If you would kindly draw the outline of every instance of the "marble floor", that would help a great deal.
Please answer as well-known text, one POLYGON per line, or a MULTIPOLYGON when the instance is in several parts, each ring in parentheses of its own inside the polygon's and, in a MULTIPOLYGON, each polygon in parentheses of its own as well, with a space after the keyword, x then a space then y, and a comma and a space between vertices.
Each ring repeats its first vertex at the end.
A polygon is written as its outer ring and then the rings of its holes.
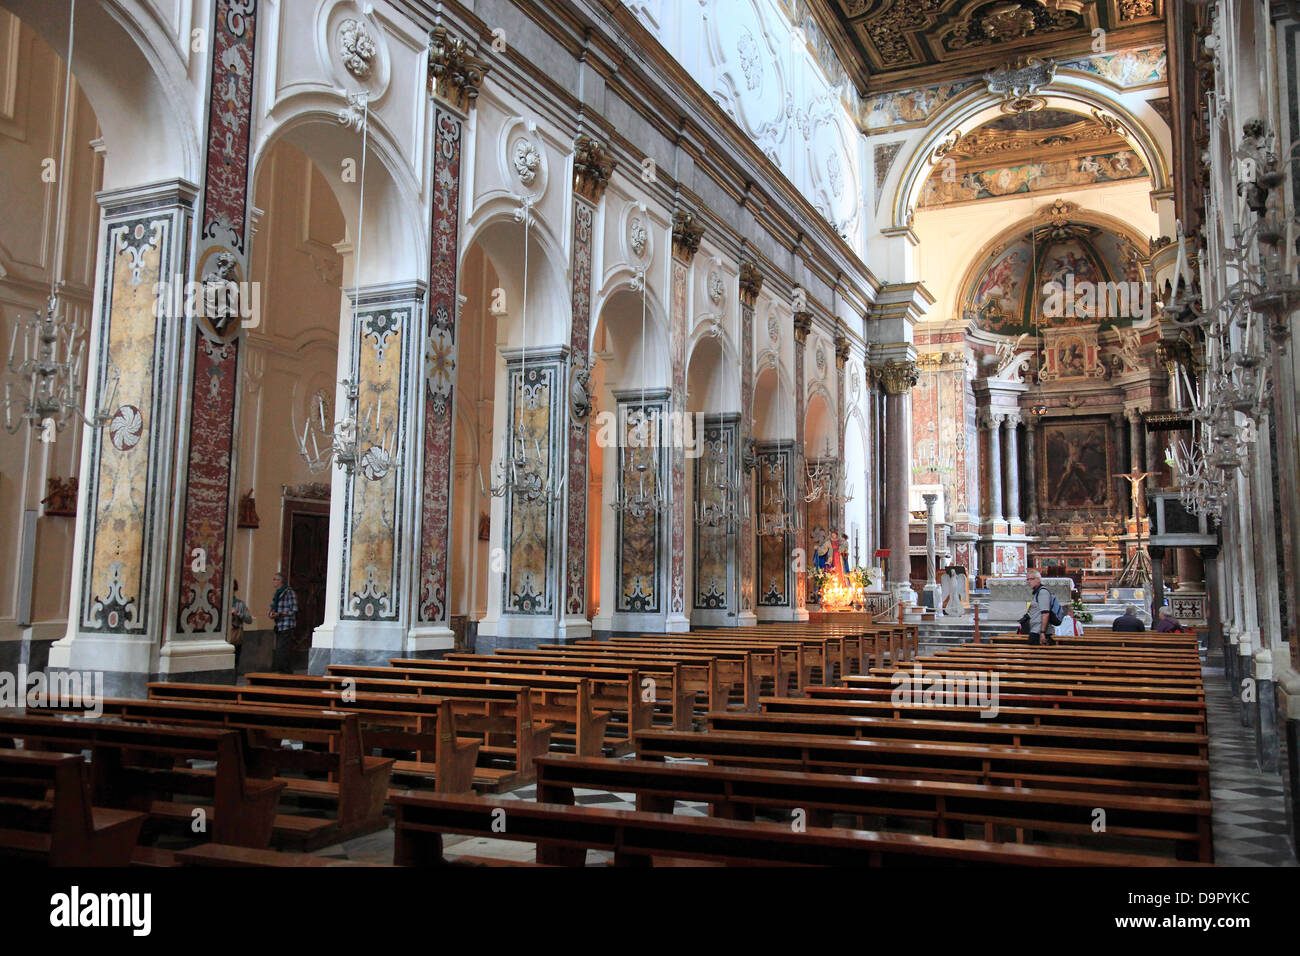
POLYGON ((1262 773, 1257 766, 1253 734, 1240 724, 1240 705, 1234 698, 1221 668, 1206 668, 1205 672, 1215 859, 1217 864, 1231 866, 1296 866, 1297 862, 1288 834, 1284 802, 1283 782, 1280 773, 1262 773))
MULTIPOLYGON (((1210 740, 1211 789, 1216 863, 1229 866, 1297 866, 1297 862, 1288 837, 1281 776, 1258 771, 1255 759, 1253 738, 1243 726, 1221 669, 1207 668, 1205 672, 1210 740)), ((531 843, 475 837, 448 837, 444 845, 449 859, 468 855, 531 863, 535 849, 531 843)), ((393 850, 393 832, 391 828, 317 851, 322 856, 391 865, 393 850)), ((634 796, 579 789, 574 796, 579 805, 634 810, 634 796)), ((536 800, 536 786, 528 786, 500 796, 508 800, 536 800)), ((679 803, 677 812, 684 815, 707 816, 705 804, 679 803)), ((606 864, 612 854, 590 851, 588 865, 606 864)))

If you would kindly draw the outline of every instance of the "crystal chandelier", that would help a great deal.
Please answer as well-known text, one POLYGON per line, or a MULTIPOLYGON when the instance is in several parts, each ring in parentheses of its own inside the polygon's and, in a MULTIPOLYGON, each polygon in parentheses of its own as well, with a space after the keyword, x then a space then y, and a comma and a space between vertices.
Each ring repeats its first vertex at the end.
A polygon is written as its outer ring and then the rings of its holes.
POLYGON ((805 463, 803 477, 805 490, 803 495, 804 501, 811 503, 826 497, 832 507, 854 500, 851 486, 847 486, 841 464, 836 458, 832 458, 829 439, 826 439, 824 457, 812 467, 805 463))
POLYGON ((399 465, 398 434, 394 418, 383 419, 382 394, 374 406, 368 408, 364 417, 358 418, 359 384, 346 378, 340 382, 345 391, 347 410, 344 418, 332 423, 327 422, 324 396, 316 397, 316 416, 309 415, 298 443, 300 453, 311 472, 325 471, 333 463, 351 477, 359 470, 364 478, 373 481, 381 480, 399 465))
MULTIPOLYGON (((641 408, 627 412, 626 448, 627 462, 614 499, 609 506, 616 514, 637 520, 662 512, 666 506, 657 472, 657 455, 653 452, 661 437, 659 416, 647 410, 645 396, 645 368, 642 369, 641 408), (630 465, 635 477, 633 482, 629 482, 626 472, 626 465, 630 465)), ((631 285, 632 291, 641 293, 642 311, 641 334, 641 347, 644 355, 646 340, 646 273, 639 269, 634 276, 631 285)))
POLYGON ((52 431, 62 431, 74 417, 93 428, 102 428, 110 419, 119 379, 117 368, 110 368, 106 400, 88 416, 81 408, 84 388, 82 378, 85 354, 85 340, 66 315, 59 314, 57 296, 52 293, 43 316, 37 312, 15 323, 6 366, 11 380, 5 381, 5 429, 13 435, 25 424, 38 432, 39 439, 47 442, 53 439, 52 431))
MULTIPOLYGON (((91 428, 102 428, 111 419, 120 373, 110 364, 105 382, 107 397, 98 408, 87 414, 83 409, 86 341, 72 319, 61 311, 58 293, 59 279, 57 274, 52 278, 48 303, 43 315, 38 312, 16 322, 12 333, 6 366, 4 397, 4 425, 12 435, 25 425, 36 431, 40 441, 49 442, 75 418, 91 428)), ((71 71, 75 33, 75 0, 71 0, 65 74, 63 114, 59 161, 65 163, 71 92, 71 71)), ((56 183, 56 245, 64 245, 65 212, 65 193, 56 183)))
POLYGON ((735 533, 742 524, 750 519, 750 507, 748 496, 736 493, 734 483, 727 467, 723 439, 719 438, 713 441, 706 440, 705 444, 710 454, 710 460, 700 477, 702 491, 710 488, 713 492, 706 501, 700 494, 695 507, 696 525, 716 529, 724 528, 730 533, 735 533), (736 504, 738 497, 740 504, 736 504))
MULTIPOLYGON (((301 436, 295 433, 300 454, 311 472, 327 471, 332 462, 350 478, 359 471, 364 478, 373 481, 382 480, 400 464, 399 433, 394 415, 385 420, 382 409, 383 395, 378 396, 375 405, 368 407, 363 418, 359 413, 360 383, 346 378, 340 381, 345 393, 346 413, 341 419, 331 423, 327 419, 324 396, 317 395, 315 414, 309 409, 301 436)), ((359 207, 354 265, 354 288, 359 292, 362 255, 368 143, 368 93, 344 94, 348 105, 338 113, 339 124, 357 128, 362 135, 359 207)), ((355 291, 352 299, 353 327, 359 323, 359 295, 355 291)))
POLYGON ((770 460, 762 463, 767 470, 767 477, 770 482, 763 482, 763 490, 759 523, 759 534, 771 535, 797 533, 803 530, 804 525, 802 508, 790 508, 790 502, 786 495, 784 483, 784 473, 778 460, 770 460))
POLYGON ((481 464, 479 471, 480 486, 484 496, 500 498, 509 495, 521 502, 551 504, 562 499, 564 491, 564 478, 562 470, 553 466, 551 455, 543 453, 543 442, 529 422, 527 413, 536 410, 541 392, 540 369, 533 369, 537 383, 530 388, 527 349, 529 251, 532 198, 516 195, 519 206, 513 218, 524 226, 523 283, 521 321, 522 348, 519 375, 518 407, 510 431, 511 448, 507 454, 506 437, 501 440, 497 455, 490 465, 490 479, 485 480, 481 464))
POLYGON ((1166 453, 1186 508, 1196 513, 1218 518, 1231 496, 1235 472, 1248 466, 1259 423, 1271 406, 1271 366, 1276 364, 1289 342, 1289 316, 1300 302, 1300 288, 1289 269, 1283 244, 1294 225, 1270 198, 1280 197, 1286 170, 1298 161, 1299 142, 1288 149, 1284 163, 1275 151, 1275 138, 1257 122, 1246 123, 1243 143, 1234 155, 1238 172, 1237 193, 1256 218, 1245 229, 1235 228, 1231 244, 1222 250, 1224 272, 1236 277, 1215 301, 1204 309, 1190 279, 1183 228, 1178 226, 1179 253, 1169 302, 1163 311, 1171 322, 1198 335, 1204 343, 1204 366, 1192 381, 1185 368, 1179 368, 1181 390, 1190 398, 1193 440, 1169 446, 1166 453))

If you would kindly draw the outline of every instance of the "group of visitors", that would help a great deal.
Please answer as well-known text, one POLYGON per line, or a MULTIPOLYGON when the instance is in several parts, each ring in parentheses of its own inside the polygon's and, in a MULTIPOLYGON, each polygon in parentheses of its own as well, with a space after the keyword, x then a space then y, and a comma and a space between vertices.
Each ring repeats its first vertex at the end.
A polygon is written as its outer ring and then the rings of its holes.
MULTIPOLYGON (((291 669, 292 639, 297 627, 298 603, 295 591, 288 586, 284 573, 277 571, 273 576, 274 591, 267 614, 274 623, 275 638, 273 652, 272 669, 277 672, 288 673, 291 669)), ((237 579, 232 582, 232 594, 230 611, 231 622, 228 640, 235 652, 235 672, 239 673, 239 664, 246 626, 253 623, 255 619, 247 605, 239 596, 239 583, 237 579)))
MULTIPOLYGON (((1083 630, 1070 605, 1062 605, 1043 583, 1039 571, 1030 569, 1025 578, 1032 592, 1026 615, 1021 620, 1021 632, 1027 634, 1031 645, 1045 644, 1056 645, 1055 637, 1082 636, 1083 630)), ((1136 607, 1130 604, 1125 607, 1124 613, 1112 621, 1112 632, 1145 632, 1146 626, 1138 616, 1136 607)), ((1182 626, 1173 616, 1169 608, 1163 606, 1158 609, 1155 631, 1159 633, 1187 633, 1188 629, 1182 626)))

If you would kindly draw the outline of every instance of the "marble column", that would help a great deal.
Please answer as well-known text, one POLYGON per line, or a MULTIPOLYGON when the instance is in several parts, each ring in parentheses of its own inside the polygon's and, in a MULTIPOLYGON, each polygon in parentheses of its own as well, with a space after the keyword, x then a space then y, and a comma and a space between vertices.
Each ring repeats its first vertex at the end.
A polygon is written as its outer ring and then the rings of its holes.
MULTIPOLYGON (((184 424, 180 432, 182 465, 178 484, 180 548, 174 551, 169 575, 175 585, 176 606, 169 609, 169 635, 158 660, 161 674, 190 673, 234 667, 234 652, 226 642, 230 586, 230 552, 234 534, 234 507, 238 446, 235 435, 239 416, 239 383, 244 350, 243 317, 201 317, 186 324, 183 347, 187 374, 182 376, 184 424)), ((199 207, 193 277, 206 284, 211 279, 247 280, 251 275, 249 254, 253 148, 257 112, 255 89, 257 39, 263 25, 256 5, 236 15, 221 15, 221 3, 214 8, 211 59, 206 65, 213 106, 207 113, 202 199, 199 207)), ((240 313, 257 304, 240 303, 240 313)))
POLYGON ((741 311, 741 397, 740 444, 742 462, 741 483, 742 492, 751 503, 750 513, 742 516, 740 551, 740 625, 745 626, 758 621, 756 607, 760 600, 761 585, 758 564, 758 545, 756 541, 754 516, 760 509, 755 501, 757 486, 761 485, 760 465, 756 451, 753 430, 754 377, 754 326, 756 305, 764 279, 753 261, 745 260, 740 263, 739 296, 741 311))
MULTIPOLYGON (((1112 428, 1112 440, 1114 452, 1113 461, 1117 463, 1116 468, 1121 467, 1124 460, 1124 443, 1126 431, 1125 419, 1122 413, 1114 413, 1109 417, 1112 428)), ((1123 483, 1119 483, 1117 492, 1121 499, 1120 503, 1121 511, 1126 517, 1132 517, 1131 510, 1131 499, 1123 483)))
POLYGON ((737 477, 740 473, 738 437, 740 429, 738 414, 706 414, 701 439, 703 454, 692 462, 694 491, 692 605, 691 626, 736 626, 738 614, 739 527, 726 523, 716 525, 700 523, 699 516, 704 511, 724 514, 737 512, 740 507, 737 477))
POLYGON ((987 459, 988 489, 987 513, 991 522, 1000 524, 1004 521, 1001 465, 1002 459, 1000 436, 1001 425, 1004 418, 1003 414, 984 409, 981 418, 981 425, 986 429, 988 437, 988 455, 987 459))
POLYGON ((1037 416, 1032 416, 1025 420, 1026 431, 1025 464, 1026 483, 1027 487, 1026 497, 1029 523, 1036 525, 1039 519, 1036 451, 1037 435, 1039 424, 1037 416))
POLYGON ((846 368, 849 355, 849 342, 844 335, 837 333, 834 342, 837 383, 837 399, 839 410, 837 433, 837 460, 839 464, 842 486, 836 491, 840 496, 837 515, 832 518, 841 532, 848 529, 845 497, 850 477, 847 473, 845 455, 846 424, 848 420, 848 397, 846 391, 846 368))
POLYGON ((573 239, 571 251, 571 320, 569 344, 572 382, 580 385, 587 397, 587 408, 575 408, 572 402, 565 403, 568 418, 567 455, 568 465, 565 499, 566 522, 564 570, 564 604, 559 636, 561 640, 590 636, 591 627, 587 617, 588 473, 591 358, 590 360, 592 273, 595 217, 614 166, 602 144, 586 135, 580 135, 574 143, 573 212, 573 239))
POLYGON ((888 580, 891 585, 910 591, 909 523, 910 517, 909 504, 911 441, 909 428, 911 391, 919 379, 919 371, 915 361, 896 362, 889 359, 881 371, 881 378, 886 394, 886 479, 887 483, 886 520, 887 529, 886 546, 890 549, 888 580))
MULTIPOLYGON (((802 499, 803 491, 802 487, 803 477, 806 473, 804 451, 805 437, 804 433, 806 400, 805 389, 805 357, 806 339, 812 323, 812 314, 807 312, 795 312, 793 318, 794 364, 795 391, 794 400, 795 431, 794 456, 795 490, 793 507, 806 511, 806 504, 802 499)), ((794 586, 794 612, 796 620, 806 620, 807 582, 806 571, 796 571, 794 586)), ((796 549, 804 556, 804 565, 811 561, 808 546, 806 519, 794 536, 796 549)))
MULTIPOLYGON (((671 411, 683 415, 686 411, 686 360, 691 310, 691 266, 705 230, 692 214, 678 210, 673 214, 669 342, 672 374, 671 411)), ((685 448, 673 448, 670 474, 671 512, 669 613, 665 628, 671 632, 690 630, 686 591, 686 524, 689 505, 685 491, 685 448)))
POLYGON ((1213 664, 1213 658, 1216 654, 1221 655, 1223 651, 1223 632, 1220 605, 1220 595, 1218 565, 1220 549, 1214 546, 1207 546, 1199 549, 1204 571, 1207 599, 1207 621, 1208 625, 1207 644, 1207 662, 1213 664))
POLYGON ((1153 629, 1158 622, 1159 609, 1163 607, 1165 595, 1164 590, 1164 564, 1165 548, 1161 546, 1148 546, 1148 554, 1151 560, 1152 572, 1151 618, 1153 629))
POLYGON ((1021 518, 1020 497, 1020 469, 1018 447, 1018 426, 1020 422, 1020 412, 1012 412, 1007 414, 1003 424, 1006 430, 1005 459, 1006 480, 1005 484, 1006 516, 1009 522, 1019 522, 1021 518))
POLYGON ((925 587, 925 596, 924 604, 929 608, 937 610, 940 604, 939 593, 939 587, 936 581, 936 547, 934 506, 938 496, 934 493, 926 493, 922 495, 925 506, 926 517, 927 581, 925 587))
POLYGON ((346 291, 351 300, 340 330, 337 378, 356 383, 356 417, 371 424, 398 452, 395 465, 380 457, 364 458, 351 474, 332 468, 331 514, 324 617, 312 636, 308 671, 324 675, 329 664, 383 665, 389 658, 417 653, 407 642, 407 623, 411 620, 410 569, 414 526, 418 523, 418 504, 409 491, 411 470, 418 457, 401 451, 419 446, 418 418, 423 343, 421 329, 425 292, 422 282, 386 284, 346 291))
MULTIPOLYGON (((112 398, 107 427, 86 430, 81 452, 68 633, 49 647, 49 668, 103 671, 107 696, 144 697, 148 679, 158 674, 160 652, 173 625, 166 605, 169 543, 173 542, 173 513, 182 464, 177 462, 177 434, 185 425, 177 400, 180 372, 187 354, 175 331, 185 325, 185 316, 153 292, 183 268, 192 232, 195 192, 192 184, 173 182, 100 193, 99 256, 96 263, 96 298, 86 358, 86 407, 98 410, 112 398)), ((234 658, 213 660, 210 670, 228 673, 234 658)))
POLYGON ((414 651, 449 650, 455 643, 449 624, 451 503, 453 496, 459 310, 457 297, 462 218, 461 202, 462 158, 466 148, 465 135, 487 64, 474 56, 442 27, 436 27, 430 36, 429 85, 433 98, 434 148, 431 182, 437 183, 430 220, 430 270, 426 322, 424 403, 420 471, 421 518, 419 527, 416 607, 411 634, 414 651))

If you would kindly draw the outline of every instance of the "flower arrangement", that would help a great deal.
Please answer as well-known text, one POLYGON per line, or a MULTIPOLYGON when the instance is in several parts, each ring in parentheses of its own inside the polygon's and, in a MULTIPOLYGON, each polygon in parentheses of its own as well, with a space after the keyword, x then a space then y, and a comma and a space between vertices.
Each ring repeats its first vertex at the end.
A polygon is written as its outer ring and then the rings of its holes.
POLYGON ((1094 619, 1093 613, 1087 610, 1081 596, 1076 592, 1071 604, 1072 614, 1080 624, 1085 625, 1091 623, 1094 619))

